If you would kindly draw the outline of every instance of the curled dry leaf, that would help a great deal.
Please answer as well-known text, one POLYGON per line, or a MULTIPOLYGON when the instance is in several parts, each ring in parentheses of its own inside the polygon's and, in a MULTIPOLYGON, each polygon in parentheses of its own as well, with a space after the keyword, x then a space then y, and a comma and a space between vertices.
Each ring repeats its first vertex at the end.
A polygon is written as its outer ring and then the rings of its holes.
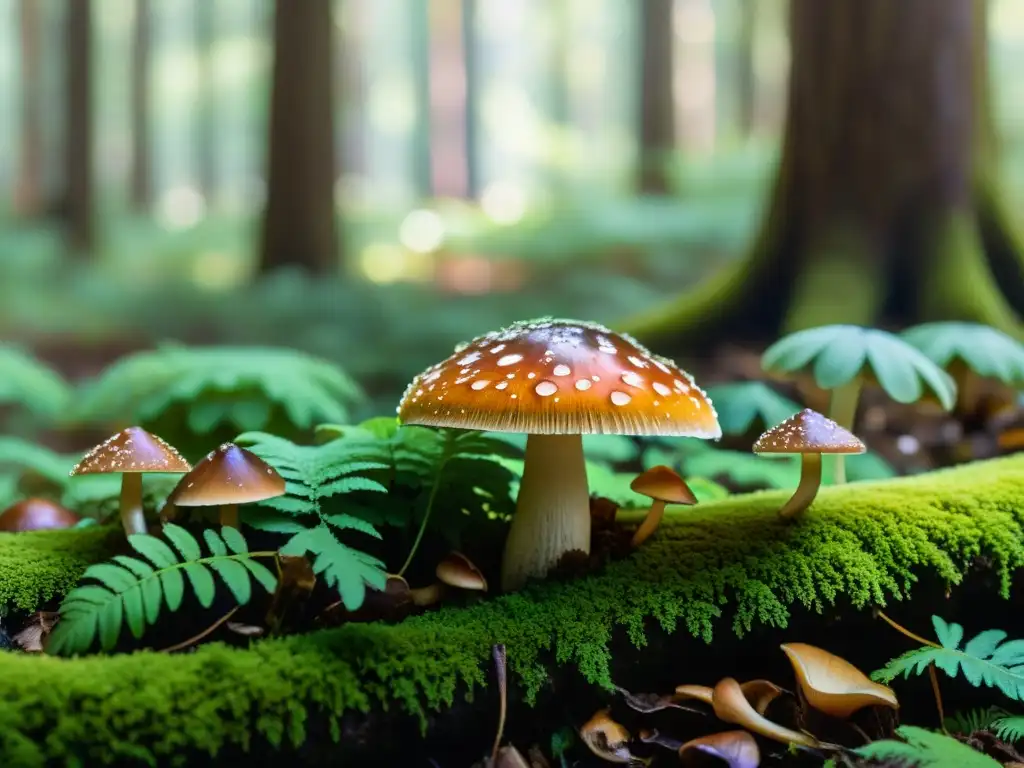
POLYGON ((648 744, 654 744, 672 751, 677 752, 684 742, 680 740, 661 735, 656 729, 644 729, 638 735, 638 739, 642 742, 648 744))
POLYGON ((794 744, 812 748, 820 746, 818 741, 809 735, 783 727, 769 720, 757 712, 745 696, 739 683, 734 678, 724 678, 714 687, 712 704, 716 716, 723 721, 738 725, 758 735, 786 744, 794 744))
MULTIPOLYGON (((759 715, 764 715, 769 705, 776 699, 787 691, 768 680, 758 679, 741 684, 740 687, 745 697, 759 715)), ((693 685, 676 686, 674 698, 676 701, 689 699, 701 701, 709 705, 713 705, 713 689, 707 686, 693 685)))
POLYGON ((731 768, 758 768, 761 760, 760 750, 755 740, 746 730, 735 730, 710 735, 691 740, 682 745, 678 751, 681 762, 685 765, 692 762, 695 753, 699 753, 711 755, 723 761, 731 768))
POLYGON ((628 747, 630 739, 630 734, 624 727, 610 718, 607 710, 600 710, 580 728, 580 737, 590 750, 599 757, 610 762, 624 764, 630 764, 635 761, 628 747))
POLYGON ((802 693, 811 707, 833 717, 844 718, 867 706, 881 706, 898 709, 898 703, 894 692, 886 686, 872 681, 862 672, 844 659, 814 646, 802 643, 790 643, 781 646, 793 666, 802 693))
POLYGON ((687 707, 678 703, 673 696, 669 696, 653 693, 632 693, 622 688, 616 686, 616 691, 622 695, 625 702, 629 707, 641 713, 648 714, 671 708, 694 712, 701 712, 695 708, 687 707))
POLYGON ((26 623, 20 631, 11 638, 14 645, 24 651, 34 653, 43 651, 46 639, 59 620, 59 613, 40 611, 33 615, 26 623))
POLYGON ((227 629, 236 634, 246 637, 259 637, 265 634, 265 628, 258 626, 240 622, 228 621, 226 624, 227 629))

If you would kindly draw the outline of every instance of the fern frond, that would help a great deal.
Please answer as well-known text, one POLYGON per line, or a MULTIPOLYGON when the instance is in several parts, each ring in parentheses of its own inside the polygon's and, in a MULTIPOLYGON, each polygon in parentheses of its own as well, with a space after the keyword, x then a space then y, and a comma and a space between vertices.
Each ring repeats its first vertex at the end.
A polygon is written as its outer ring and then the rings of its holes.
POLYGON ((951 737, 921 728, 910 726, 904 726, 897 729, 897 733, 904 741, 886 740, 877 741, 855 750, 862 757, 881 761, 885 760, 905 765, 909 768, 997 768, 1002 765, 992 758, 951 737))
POLYGON ((984 730, 991 730, 994 725, 1009 714, 999 707, 991 707, 987 709, 976 709, 958 712, 944 720, 944 727, 947 731, 965 736, 984 730))
POLYGON ((1005 742, 1013 743, 1024 740, 1024 716, 1014 715, 1009 715, 996 719, 989 724, 988 729, 992 730, 998 738, 1005 742))
POLYGON ((38 416, 48 419, 54 419, 65 414, 71 399, 71 390, 69 385, 53 370, 19 349, 10 345, 0 345, 0 404, 19 406, 38 416))
POLYGON ((235 432, 267 429, 276 411, 294 428, 307 429, 322 421, 345 421, 350 406, 365 400, 358 385, 339 368, 323 360, 293 350, 256 347, 187 347, 166 345, 153 350, 130 355, 111 365, 87 387, 79 409, 79 418, 89 422, 130 419, 143 426, 152 425, 175 408, 183 409, 182 417, 193 434, 208 434, 221 425, 230 425, 235 432))
POLYGON ((886 666, 872 674, 873 679, 887 683, 899 675, 906 677, 922 674, 931 663, 952 678, 962 675, 973 687, 984 685, 998 688, 1008 697, 1017 701, 1024 700, 1024 640, 1005 641, 1007 634, 1000 630, 987 630, 978 634, 961 649, 964 633, 963 627, 955 623, 947 623, 938 616, 933 616, 933 625, 941 647, 927 646, 909 651, 890 661, 886 666))
POLYGON ((348 546, 338 539, 330 526, 343 530, 354 529, 380 538, 379 534, 369 525, 354 518, 339 515, 326 518, 324 523, 297 533, 280 549, 281 555, 313 555, 313 571, 324 578, 326 583, 337 590, 345 607, 350 610, 356 610, 362 605, 368 585, 378 590, 383 590, 387 579, 383 561, 348 546))
POLYGON ((71 655, 88 650, 98 638, 102 649, 109 650, 115 646, 125 624, 136 639, 141 638, 147 626, 155 623, 164 607, 173 613, 182 605, 187 582, 202 608, 211 607, 216 593, 216 574, 241 606, 252 598, 252 578, 270 593, 276 588, 276 576, 253 557, 266 555, 251 553, 242 534, 230 527, 204 531, 204 539, 211 554, 204 556, 199 542, 184 528, 168 523, 162 531, 170 546, 163 539, 147 534, 131 535, 127 541, 138 556, 117 555, 111 562, 90 566, 81 577, 84 582, 69 593, 60 605, 60 620, 48 641, 47 652, 56 655, 71 655))

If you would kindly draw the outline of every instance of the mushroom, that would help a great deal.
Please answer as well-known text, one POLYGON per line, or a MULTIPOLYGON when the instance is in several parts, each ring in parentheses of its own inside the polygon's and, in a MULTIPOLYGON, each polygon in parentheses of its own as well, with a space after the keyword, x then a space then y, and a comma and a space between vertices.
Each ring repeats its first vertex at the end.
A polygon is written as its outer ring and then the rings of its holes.
POLYGON ((0 532, 19 532, 70 528, 77 524, 81 518, 73 512, 50 500, 41 498, 27 498, 12 505, 0 514, 0 532))
POLYGON ((805 409, 764 433, 752 447, 755 454, 801 454, 801 472, 799 484, 793 495, 780 510, 779 515, 784 518, 793 518, 805 510, 813 501, 819 489, 822 476, 822 454, 861 454, 866 450, 865 445, 854 435, 830 419, 811 409, 805 409))
POLYGON ((725 722, 738 725, 760 736, 786 744, 791 744, 813 748, 819 745, 818 741, 807 734, 786 728, 771 721, 758 713, 746 697, 739 683, 734 678, 724 678, 713 688, 712 704, 716 717, 725 722))
POLYGON ((476 566, 465 556, 458 552, 452 551, 437 566, 435 572, 437 582, 429 586, 410 590, 409 594, 413 603, 417 606, 422 607, 434 604, 442 598, 447 586, 463 590, 487 592, 488 586, 486 579, 476 566))
POLYGON ((897 710, 900 706, 891 688, 873 681, 857 668, 844 659, 814 646, 802 643, 791 643, 780 645, 792 664, 802 693, 809 706, 830 716, 844 719, 866 706, 882 706, 897 710))
POLYGON ((518 323, 460 346, 453 355, 421 373, 410 383, 397 408, 402 423, 442 427, 524 433, 528 435, 517 507, 508 535, 503 561, 501 583, 505 591, 520 589, 530 577, 543 577, 570 551, 590 552, 589 498, 582 440, 583 434, 665 435, 718 439, 721 433, 714 407, 690 376, 668 360, 654 355, 634 340, 597 324, 567 320, 544 319, 518 323))
POLYGON ((202 459, 177 485, 167 499, 167 504, 182 507, 220 506, 220 522, 222 526, 239 527, 238 505, 281 496, 286 492, 285 480, 276 470, 253 453, 230 442, 225 443, 202 459))
POLYGON ((666 503, 692 505, 697 503, 697 499, 681 476, 666 465, 657 465, 647 470, 632 481, 629 487, 636 493, 652 498, 653 502, 651 508, 634 534, 631 543, 632 547, 638 547, 655 532, 663 518, 666 503))
POLYGON ((86 453, 82 460, 69 472, 70 476, 93 474, 121 474, 120 516, 127 535, 147 532, 142 501, 142 473, 185 473, 190 471, 191 467, 178 451, 159 437, 148 432, 140 427, 134 426, 125 429, 109 438, 86 453))

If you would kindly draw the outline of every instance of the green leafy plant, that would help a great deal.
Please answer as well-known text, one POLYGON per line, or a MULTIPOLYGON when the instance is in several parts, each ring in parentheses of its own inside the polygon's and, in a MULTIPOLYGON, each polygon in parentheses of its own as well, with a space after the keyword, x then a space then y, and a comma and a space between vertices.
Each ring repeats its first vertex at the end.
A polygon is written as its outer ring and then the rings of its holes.
MULTIPOLYGON (((901 403, 912 403, 923 397, 925 384, 946 411, 952 408, 956 398, 956 385, 953 379, 917 349, 895 335, 880 330, 850 325, 829 325, 810 329, 789 335, 767 349, 762 358, 762 366, 767 372, 792 374, 809 368, 818 387, 832 392, 828 416, 844 428, 852 431, 861 391, 866 382, 875 382, 894 400, 901 403)), ((844 483, 846 478, 843 457, 837 455, 834 462, 834 483, 844 483)))
POLYGON ((56 372, 16 347, 0 343, 0 405, 14 405, 25 409, 34 415, 49 420, 55 420, 66 412, 71 399, 71 388, 56 372))
POLYGON ((877 741, 854 750, 862 757, 873 760, 897 762, 911 768, 996 768, 1002 765, 992 758, 949 736, 913 726, 903 726, 897 729, 897 734, 903 740, 889 739, 877 741))
POLYGON ((98 638, 103 650, 110 650, 116 645, 125 624, 135 638, 141 638, 147 626, 156 622, 165 606, 172 613, 182 606, 187 582, 201 606, 208 609, 212 604, 218 589, 213 575, 218 575, 240 606, 247 604, 252 596, 252 578, 270 593, 275 589, 277 580, 273 573, 254 558, 275 556, 275 552, 250 552, 245 539, 239 531, 226 527, 219 532, 209 529, 203 532, 209 554, 205 555, 195 537, 182 527, 167 523, 162 532, 173 548, 160 538, 147 534, 134 534, 127 541, 138 556, 116 555, 111 562, 93 565, 81 576, 84 582, 69 592, 60 605, 60 619, 47 644, 47 652, 57 655, 71 655, 88 650, 98 638))
POLYGON ((167 345, 121 358, 85 387, 77 414, 80 420, 89 423, 133 423, 162 436, 177 447, 197 447, 197 436, 203 437, 203 448, 214 442, 223 442, 239 432, 263 430, 292 437, 322 421, 347 421, 352 407, 364 401, 364 395, 356 383, 334 364, 293 350, 256 347, 188 347, 167 345))
POLYGON ((724 435, 744 435, 754 429, 762 430, 780 423, 802 409, 800 405, 780 395, 768 385, 759 381, 745 381, 708 386, 707 394, 714 404, 722 430, 724 435))
POLYGON ((991 730, 997 723, 1008 715, 1006 711, 997 707, 990 707, 986 709, 976 709, 959 712, 943 719, 943 728, 950 733, 968 736, 978 731, 991 730))
MULTIPOLYGON (((346 608, 356 611, 362 603, 367 585, 383 590, 386 580, 384 565, 380 560, 342 542, 338 536, 347 532, 358 532, 379 539, 380 535, 370 522, 354 515, 328 510, 324 505, 328 499, 368 493, 382 496, 387 489, 382 483, 365 476, 370 471, 386 469, 386 464, 368 459, 374 454, 374 441, 335 441, 309 446, 295 444, 287 439, 264 433, 254 432, 240 435, 235 440, 269 463, 286 479, 286 496, 268 499, 242 511, 242 522, 257 529, 291 535, 280 551, 283 555, 313 555, 313 572, 322 575, 329 587, 336 588, 346 608)), ((370 507, 353 504, 342 507, 366 513, 370 507)))

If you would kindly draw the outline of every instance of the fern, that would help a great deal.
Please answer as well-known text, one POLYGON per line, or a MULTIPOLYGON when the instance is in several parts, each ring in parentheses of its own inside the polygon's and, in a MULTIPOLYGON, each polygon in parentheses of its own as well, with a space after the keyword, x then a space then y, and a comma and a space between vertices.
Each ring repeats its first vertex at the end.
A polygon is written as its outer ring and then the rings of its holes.
POLYGON ((1002 765, 992 758, 948 736, 913 726, 904 726, 897 729, 897 733, 904 741, 886 740, 877 741, 855 750, 858 755, 871 760, 889 761, 915 768, 998 768, 1002 765))
POLYGON ((886 666, 872 674, 873 679, 888 682, 900 675, 908 678, 911 674, 920 675, 931 663, 953 678, 961 674, 973 686, 985 685, 998 688, 1008 697, 1017 701, 1024 700, 1024 640, 1004 641, 1008 635, 1000 630, 986 630, 975 636, 961 649, 964 633, 963 627, 955 623, 947 623, 938 616, 933 616, 933 625, 941 647, 926 646, 909 651, 890 661, 886 666))
POLYGON ((358 385, 337 367, 325 361, 292 350, 251 347, 213 347, 195 348, 167 345, 154 350, 134 354, 117 361, 86 387, 78 413, 79 419, 92 423, 130 420, 167 438, 170 442, 187 441, 192 435, 207 435, 219 428, 236 432, 271 429, 283 432, 310 429, 318 422, 346 420, 349 406, 363 401, 364 396, 358 385))
POLYGON ((1007 716, 1007 712, 997 707, 991 707, 987 709, 977 709, 959 712, 952 716, 945 718, 943 725, 946 730, 953 733, 968 736, 978 731, 991 730, 995 724, 1007 716))
POLYGON ((990 725, 990 729, 994 732, 999 739, 1009 743, 1014 743, 1024 739, 1024 716, 1014 715, 1008 715, 993 721, 990 725))
POLYGON ((0 404, 19 406, 38 416, 51 420, 56 419, 64 414, 71 399, 71 391, 69 385, 54 371, 15 347, 8 345, 0 345, 0 404))
POLYGON ((47 652, 58 655, 70 655, 86 651, 98 639, 103 650, 110 650, 116 645, 125 624, 136 639, 141 638, 147 625, 156 623, 164 606, 173 613, 182 605, 187 580, 201 607, 211 607, 216 593, 215 574, 221 578, 239 605, 248 604, 252 595, 251 577, 270 593, 276 588, 276 579, 269 569, 252 559, 273 553, 250 553, 243 535, 233 528, 224 527, 219 534, 212 529, 203 532, 210 555, 204 556, 198 541, 185 528, 169 523, 162 530, 174 549, 157 536, 142 534, 131 535, 127 541, 139 557, 117 555, 112 562, 93 565, 81 577, 89 583, 78 586, 65 597, 60 607, 60 620, 49 639, 47 652))

